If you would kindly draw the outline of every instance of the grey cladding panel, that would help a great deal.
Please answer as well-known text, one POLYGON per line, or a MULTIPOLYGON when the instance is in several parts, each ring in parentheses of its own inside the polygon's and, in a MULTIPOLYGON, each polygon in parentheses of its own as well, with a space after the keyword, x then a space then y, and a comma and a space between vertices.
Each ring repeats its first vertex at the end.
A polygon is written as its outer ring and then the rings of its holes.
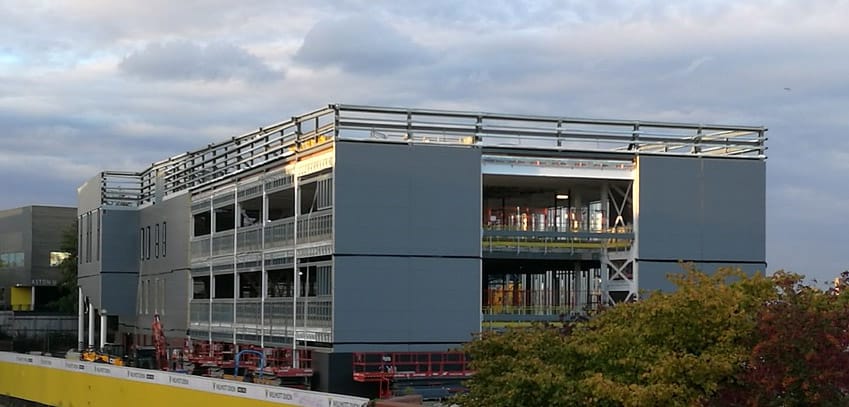
POLYGON ((639 258, 645 260, 694 260, 710 262, 763 262, 765 258, 765 165, 764 161, 705 158, 684 158, 640 156, 639 161, 639 258))
POLYGON ((698 160, 686 158, 648 157, 639 157, 639 257, 658 259, 701 259, 700 213, 701 208, 700 195, 700 166, 698 160))
POLYGON ((137 276, 133 274, 121 274, 105 273, 101 276, 102 292, 102 303, 99 307, 105 308, 110 315, 118 315, 124 318, 132 318, 135 316, 137 281, 137 276))
POLYGON ((704 247, 704 259, 744 260, 763 261, 765 257, 765 163, 761 161, 715 160, 704 160, 704 225, 703 229, 704 247))
MULTIPOLYGON (((479 328, 479 287, 480 259, 445 259, 389 257, 336 257, 335 261, 334 342, 466 342, 479 328)), ((346 350, 370 349, 368 344, 357 343, 346 345, 346 350)))
POLYGON ((390 145, 374 143, 338 142, 336 148, 335 191, 335 249, 337 253, 354 254, 375 254, 479 256, 480 218, 480 152, 476 149, 439 146, 390 145))
POLYGON ((101 268, 105 271, 138 272, 139 225, 138 211, 111 210, 104 209, 102 216, 103 225, 101 230, 103 247, 101 259, 101 268))

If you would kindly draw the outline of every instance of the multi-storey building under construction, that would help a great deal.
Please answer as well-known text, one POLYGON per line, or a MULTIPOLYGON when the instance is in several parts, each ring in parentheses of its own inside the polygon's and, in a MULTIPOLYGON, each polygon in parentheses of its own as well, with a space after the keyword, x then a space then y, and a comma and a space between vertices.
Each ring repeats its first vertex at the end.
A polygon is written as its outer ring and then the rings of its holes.
POLYGON ((150 344, 151 319, 158 314, 173 345, 182 345, 187 334, 194 348, 211 357, 222 349, 250 348, 288 355, 285 364, 316 374, 313 387, 334 392, 362 392, 361 381, 384 380, 387 372, 404 379, 451 375, 451 352, 479 331, 517 323, 560 319, 598 306, 637 299, 642 291, 669 288, 665 274, 682 271, 678 261, 692 262, 706 271, 726 264, 750 271, 765 269, 765 128, 757 127, 607 120, 342 105, 333 105, 156 163, 139 172, 104 171, 79 188, 80 286, 95 308, 108 310, 110 335, 140 345, 150 344))

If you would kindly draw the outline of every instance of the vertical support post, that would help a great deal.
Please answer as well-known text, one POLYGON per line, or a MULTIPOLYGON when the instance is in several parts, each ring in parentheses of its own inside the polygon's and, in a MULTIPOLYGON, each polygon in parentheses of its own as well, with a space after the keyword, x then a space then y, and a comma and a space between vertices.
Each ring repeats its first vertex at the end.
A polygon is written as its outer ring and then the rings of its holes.
POLYGON ((265 178, 262 178, 262 206, 260 212, 260 216, 262 216, 261 225, 261 244, 260 248, 261 272, 260 318, 259 326, 260 330, 260 347, 264 349, 265 321, 265 304, 267 289, 267 273, 265 265, 265 237, 266 225, 268 218, 268 208, 265 178))
MULTIPOLYGON (((293 176, 294 186, 294 205, 293 238, 293 292, 292 321, 293 326, 292 333, 292 368, 298 368, 299 364, 297 352, 297 304, 299 285, 298 245, 298 221, 300 210, 300 201, 299 180, 296 162, 293 176)), ((298 127, 298 136, 300 133, 300 124, 298 127)))
MULTIPOLYGON (((610 274, 613 272, 611 263, 609 249, 605 243, 602 248, 602 254, 600 263, 601 273, 601 302, 606 305, 612 303, 612 300, 610 296, 610 274)), ((608 218, 609 208, 609 183, 603 182, 601 190, 601 209, 602 213, 601 232, 606 232, 609 222, 608 218)))
POLYGON ((213 315, 214 282, 213 269, 211 258, 213 258, 215 226, 216 221, 215 217, 214 202, 215 193, 213 189, 210 195, 210 203, 209 207, 210 213, 210 222, 209 226, 210 230, 209 237, 209 274, 208 317, 208 322, 207 326, 208 336, 208 356, 213 357, 213 351, 212 327, 213 315))
POLYGON ((77 350, 82 351, 85 347, 85 304, 81 285, 78 289, 78 346, 77 350))
POLYGON ((106 343, 107 337, 107 313, 105 309, 100 309, 100 336, 99 347, 103 352, 106 343))
POLYGON ((88 309, 89 316, 88 339, 88 343, 89 347, 93 348, 95 347, 94 328, 95 324, 94 313, 94 306, 92 302, 89 302, 88 309))
POLYGON ((36 286, 32 285, 34 286, 31 286, 31 293, 30 310, 33 311, 35 310, 36 298, 36 286))
POLYGON ((234 188, 234 202, 233 206, 234 210, 234 216, 233 220, 234 224, 233 233, 233 297, 232 301, 233 307, 232 318, 232 342, 235 347, 237 344, 237 302, 239 290, 238 255, 238 233, 242 219, 241 216, 238 193, 238 181, 234 188))

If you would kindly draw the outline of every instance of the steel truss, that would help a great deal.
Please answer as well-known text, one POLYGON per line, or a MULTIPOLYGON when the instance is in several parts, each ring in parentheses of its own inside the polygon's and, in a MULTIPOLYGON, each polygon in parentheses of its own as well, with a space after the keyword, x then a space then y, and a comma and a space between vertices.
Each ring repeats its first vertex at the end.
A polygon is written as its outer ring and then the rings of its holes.
POLYGON ((630 204, 633 208, 633 191, 634 181, 629 181, 625 190, 618 186, 605 184, 602 193, 602 206, 613 220, 613 230, 623 230, 634 231, 635 240, 626 245, 609 244, 615 242, 609 239, 602 248, 602 279, 601 283, 602 301, 604 305, 612 305, 618 303, 634 301, 638 299, 639 291, 636 258, 636 231, 634 225, 636 218, 633 209, 630 217, 633 221, 629 224, 626 220, 626 212, 630 204))

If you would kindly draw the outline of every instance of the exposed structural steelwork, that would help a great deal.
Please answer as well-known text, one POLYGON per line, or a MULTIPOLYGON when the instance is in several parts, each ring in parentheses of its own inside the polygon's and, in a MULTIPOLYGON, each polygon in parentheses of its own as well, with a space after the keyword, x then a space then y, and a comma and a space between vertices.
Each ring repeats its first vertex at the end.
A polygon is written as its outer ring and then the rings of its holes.
POLYGON ((103 204, 120 206, 137 206, 152 202, 157 194, 162 196, 203 185, 292 154, 294 150, 333 139, 378 140, 389 142, 473 145, 483 147, 535 149, 561 151, 606 152, 700 156, 731 156, 755 158, 765 158, 765 127, 702 125, 678 123, 583 119, 562 117, 494 114, 434 110, 386 108, 335 104, 195 151, 174 156, 155 163, 141 172, 106 171, 102 173, 103 204))
MULTIPOLYGON (((81 286, 97 307, 133 326, 146 327, 157 313, 176 342, 186 330, 196 352, 210 360, 239 348, 264 349, 301 375, 322 371, 315 385, 322 390, 363 393, 363 386, 379 381, 382 392, 400 375, 368 370, 401 364, 392 358, 415 353, 416 381, 433 372, 461 377, 468 373, 465 364, 455 372, 424 365, 440 358, 480 330, 538 321, 552 321, 608 304, 637 300, 641 290, 666 289, 665 274, 678 271, 678 260, 692 261, 705 268, 732 264, 750 271, 764 268, 765 128, 757 127, 603 120, 341 105, 334 105, 158 162, 141 172, 104 172, 80 188, 80 224, 96 229, 97 248, 103 239, 103 260, 81 265, 81 286)), ((144 345, 148 332, 137 327, 133 332, 144 345)))

